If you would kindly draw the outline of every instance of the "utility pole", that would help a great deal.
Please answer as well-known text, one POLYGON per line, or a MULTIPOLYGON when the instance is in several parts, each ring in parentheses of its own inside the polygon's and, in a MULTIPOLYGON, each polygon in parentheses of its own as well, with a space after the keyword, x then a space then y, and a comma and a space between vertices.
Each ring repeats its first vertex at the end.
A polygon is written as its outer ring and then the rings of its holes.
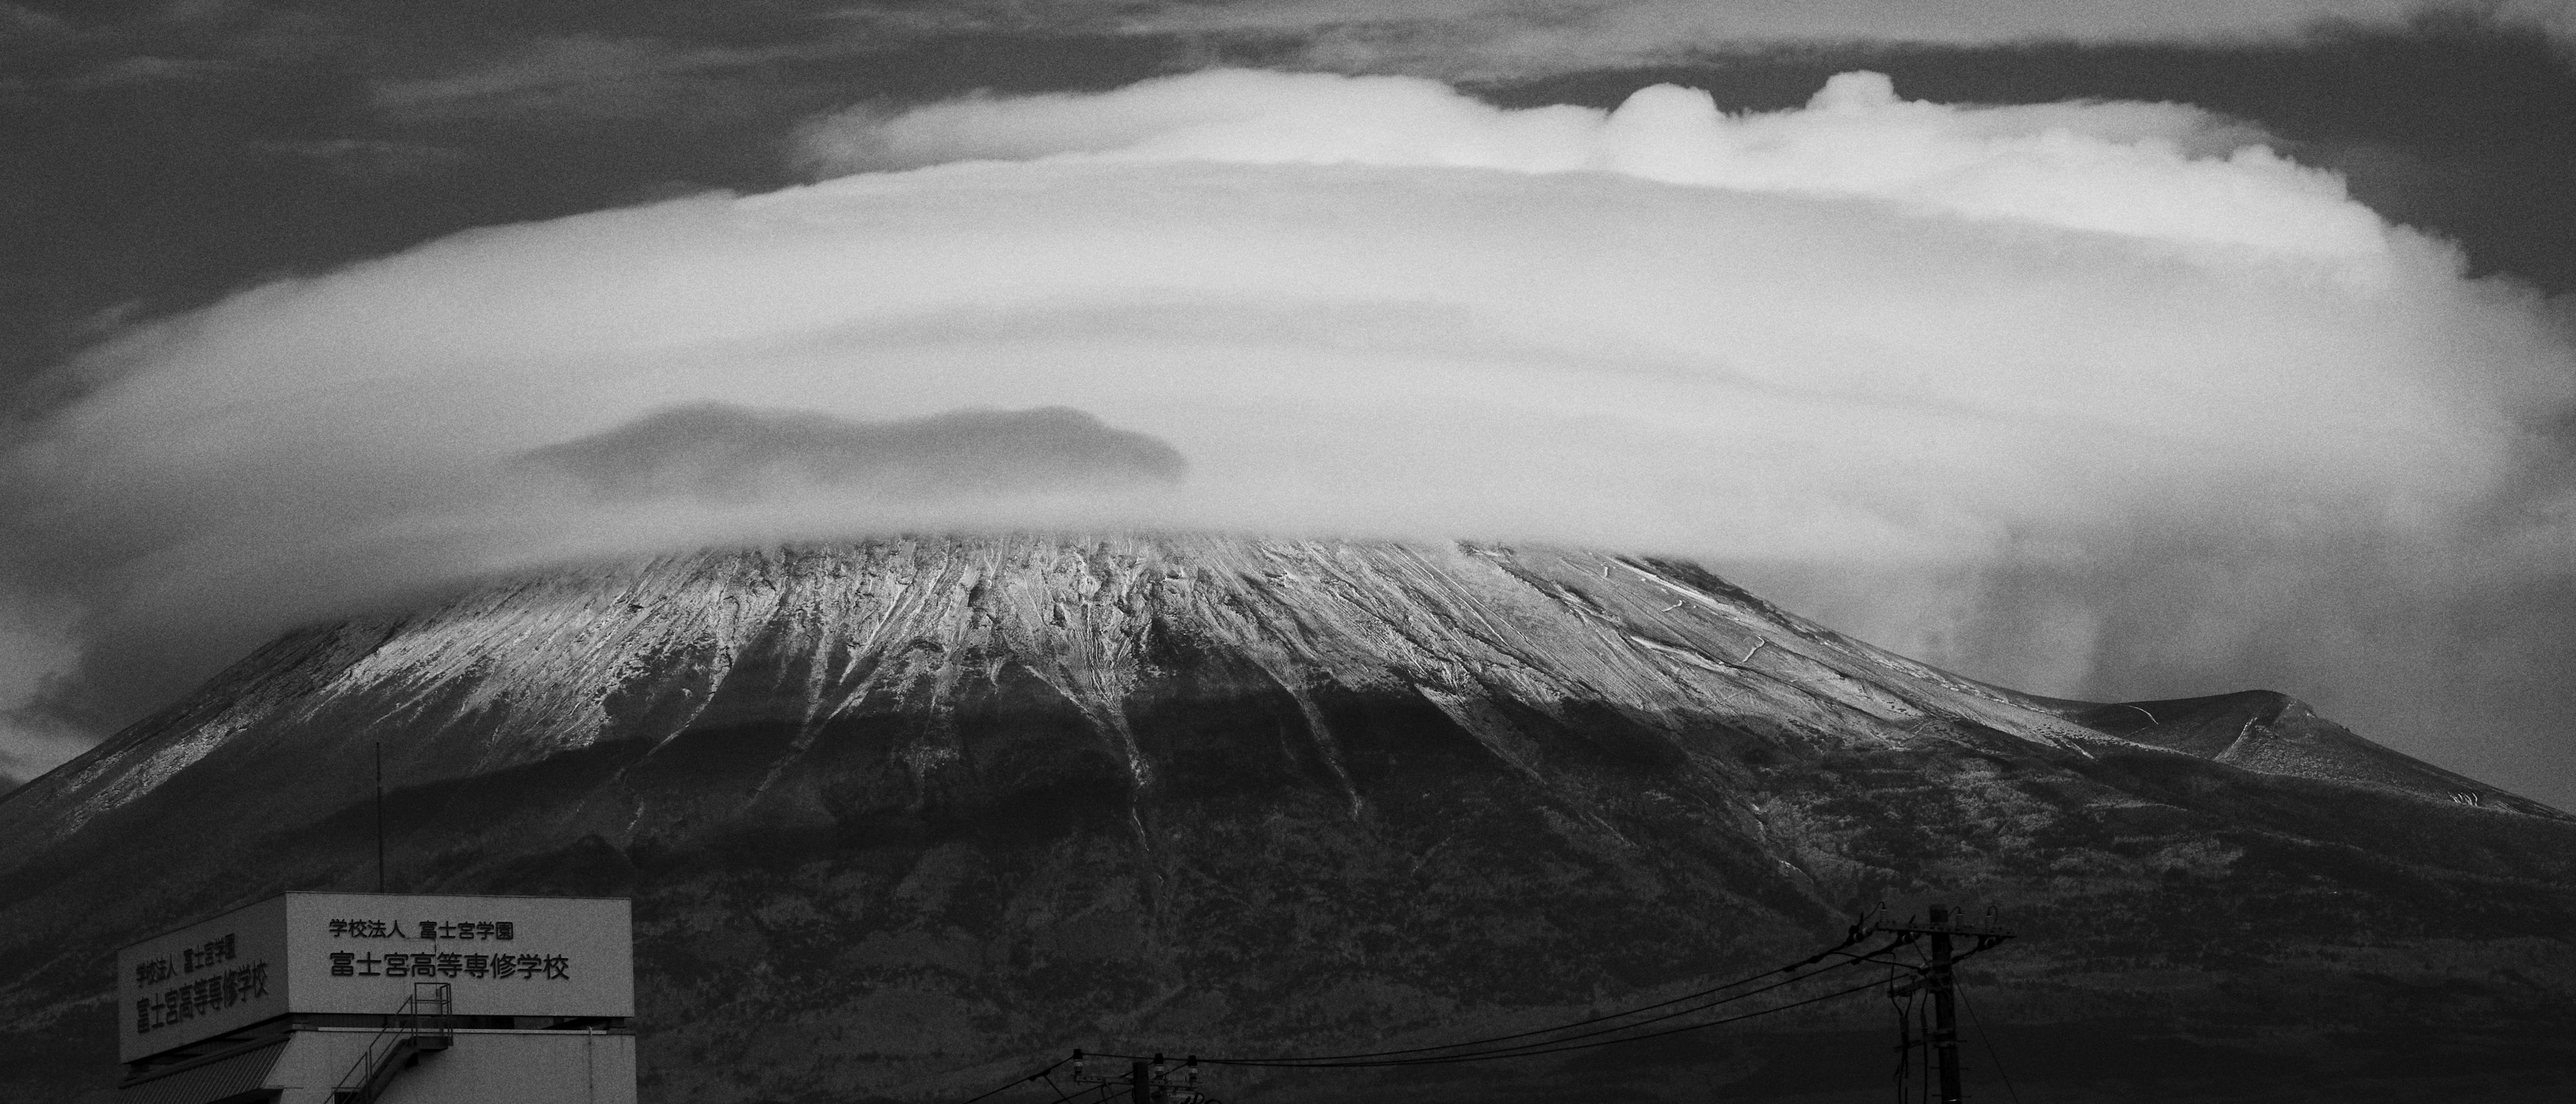
MULTIPOLYGON (((1150 1062, 1141 1059, 1133 1060, 1124 1075, 1117 1074, 1113 1065, 1093 1073, 1083 1050, 1073 1051, 1071 1080, 1101 1087, 1087 1092, 1100 1092, 1102 1101, 1117 1101, 1120 1095, 1114 1087, 1124 1085, 1127 1104, 1165 1104, 1173 1099, 1167 1076, 1167 1066, 1162 1054, 1156 1054, 1150 1062)), ((1194 1058, 1187 1072, 1194 1084, 1197 1071, 1194 1058)))
POLYGON ((377 893, 386 893, 385 830, 384 805, 385 791, 383 777, 381 737, 374 742, 374 759, 376 791, 375 797, 376 859, 378 878, 377 893))
POLYGON ((2012 933, 1998 929, 1962 927, 1953 923, 1950 908, 1942 903, 1929 906, 1929 924, 1875 924, 1874 931, 1928 938, 1929 964, 1921 969, 1920 985, 1931 994, 1934 1017, 1933 1029, 1926 1041, 1937 1065, 1941 1104, 1960 1104, 1963 1098, 1958 1057, 1955 1011, 1954 937, 1965 936, 1977 939, 1976 950, 1981 951, 2012 937, 2012 933))
POLYGON ((1934 905, 1929 908, 1931 959, 1928 978, 1935 1018, 1932 1043, 1938 1062, 1941 1104, 1960 1104, 1962 1097, 1957 1049, 1951 933, 1945 929, 1949 920, 1949 909, 1942 905, 1934 905))

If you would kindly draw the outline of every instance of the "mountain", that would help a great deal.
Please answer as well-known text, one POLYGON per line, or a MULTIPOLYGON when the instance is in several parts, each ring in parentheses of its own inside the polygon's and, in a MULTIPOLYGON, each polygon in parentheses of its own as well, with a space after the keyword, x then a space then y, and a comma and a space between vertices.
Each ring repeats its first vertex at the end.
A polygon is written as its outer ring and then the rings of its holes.
MULTIPOLYGON (((432 607, 291 632, 171 707, 0 800, 0 1099, 67 1099, 112 1079, 109 956, 125 940, 287 888, 373 888, 374 753, 383 750, 391 885, 405 891, 633 894, 647 1101, 962 1100, 1077 1047, 1181 1053, 1343 1053, 1505 1034, 1672 996, 1815 952, 1884 901, 1900 916, 1933 899, 1989 909, 2021 935, 1962 973, 1987 1039, 1971 1089, 1994 1096, 1997 1069, 2055 1099, 2564 1099, 2576 1075, 2576 818, 2378 747, 2274 693, 2117 704, 2040 699, 1958 677, 1819 628, 1687 564, 1582 550, 1169 537, 962 537, 687 555, 509 580, 432 607)), ((1229 1100, 1881 1100, 1894 1058, 1886 1000, 1865 994, 1708 1031, 1558 1056, 1397 1071, 1220 1070, 1212 1089, 1229 1100)))

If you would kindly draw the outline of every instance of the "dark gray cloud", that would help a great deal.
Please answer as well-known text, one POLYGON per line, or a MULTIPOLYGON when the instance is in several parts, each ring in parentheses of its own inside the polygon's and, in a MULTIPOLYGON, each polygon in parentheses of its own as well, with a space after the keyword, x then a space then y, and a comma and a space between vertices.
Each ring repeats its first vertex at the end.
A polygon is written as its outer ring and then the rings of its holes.
POLYGON ((1038 494, 1179 483, 1188 464, 1178 451, 1149 435, 1112 428, 1086 412, 1059 406, 1020 411, 962 410, 914 419, 862 423, 805 411, 751 409, 723 403, 701 403, 663 409, 607 431, 522 454, 522 464, 572 477, 598 496, 626 499, 680 496, 727 502, 752 501, 817 488, 843 489, 907 499, 1038 494))
POLYGON ((786 150, 799 119, 866 99, 909 104, 981 88, 1011 91, 1105 87, 1205 63, 1204 51, 1175 35, 1106 32, 1096 19, 1033 18, 996 10, 919 18, 920 6, 801 2, 743 7, 671 2, 499 5, 459 2, 310 4, 248 1, 221 5, 0 4, 0 270, 0 402, 98 335, 91 320, 114 309, 141 319, 188 310, 281 275, 311 275, 474 227, 551 218, 695 190, 773 190, 799 175, 786 150))
POLYGON ((438 171, 458 167, 468 159, 466 153, 458 148, 428 144, 343 138, 339 139, 254 141, 247 148, 272 153, 284 158, 302 159, 340 175, 362 181, 390 174, 404 175, 438 171))
POLYGON ((6 732, 9 738, 0 740, 0 795, 46 771, 56 764, 86 749, 95 739, 95 734, 53 715, 42 698, 29 703, 0 710, 0 732, 6 732))

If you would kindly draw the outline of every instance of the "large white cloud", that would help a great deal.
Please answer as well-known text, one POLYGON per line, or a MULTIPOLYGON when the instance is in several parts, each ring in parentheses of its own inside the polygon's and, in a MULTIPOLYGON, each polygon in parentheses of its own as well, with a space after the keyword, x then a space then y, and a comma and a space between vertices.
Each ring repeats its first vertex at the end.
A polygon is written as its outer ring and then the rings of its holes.
MULTIPOLYGON (((807 136, 819 160, 880 169, 757 197, 715 195, 463 235, 316 279, 276 284, 128 335, 77 364, 88 393, 22 433, 0 472, 15 577, 88 602, 86 692, 137 701, 172 688, 133 672, 193 674, 282 623, 470 574, 593 552, 946 525, 1202 525, 1311 532, 1550 539, 1681 552, 1758 565, 1856 625, 1985 673, 2067 693, 2105 685, 2098 657, 2135 658, 2156 634, 2221 668, 2363 589, 2416 596, 2545 574, 2525 553, 2410 576, 2408 566, 2477 535, 2564 523, 2498 520, 2534 501, 2535 428, 2568 402, 2569 347, 2528 296, 2461 277, 2454 252, 2353 204, 2335 179, 2249 146, 2247 131, 2186 107, 2119 103, 1980 110, 1899 101, 1873 76, 1839 77, 1804 111, 1728 118, 1685 89, 1647 89, 1619 110, 1498 111, 1425 80, 1212 71, 1100 95, 965 102, 819 121, 807 136), (1067 485, 939 501, 831 481, 741 500, 587 501, 518 458, 670 408, 712 402, 877 423, 977 407, 1071 407, 1178 449, 1190 473, 1177 487, 1067 485)), ((2280 676, 2328 706, 2366 700, 2375 644, 2327 641, 2280 676)))
POLYGON ((1803 111, 1726 116, 1705 92, 1671 86, 1642 89, 1613 112, 1573 107, 1502 111, 1432 82, 1402 77, 1359 78, 1234 71, 1150 81, 1117 92, 960 101, 884 117, 866 108, 809 129, 804 141, 817 164, 842 170, 904 168, 970 160, 1081 156, 1120 160, 1482 168, 1527 172, 1602 171, 1662 182, 1735 190, 1881 198, 1923 209, 2183 241, 2249 245, 2275 252, 2375 255, 2386 250, 2379 218, 2346 198, 2339 178, 2291 163, 2252 143, 2261 135, 2189 107, 2169 104, 2104 103, 1964 108, 1902 101, 1882 74, 1851 73, 1833 78, 1803 111))

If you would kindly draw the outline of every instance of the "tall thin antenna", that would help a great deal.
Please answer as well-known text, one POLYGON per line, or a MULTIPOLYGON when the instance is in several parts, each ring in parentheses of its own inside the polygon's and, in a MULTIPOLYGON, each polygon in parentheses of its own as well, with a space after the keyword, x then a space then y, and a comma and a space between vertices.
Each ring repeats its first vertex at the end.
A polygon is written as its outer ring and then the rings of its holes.
POLYGON ((385 836, 384 803, 385 791, 384 787, 381 738, 375 739, 374 748, 376 792, 375 806, 377 890, 380 894, 386 892, 385 836))

